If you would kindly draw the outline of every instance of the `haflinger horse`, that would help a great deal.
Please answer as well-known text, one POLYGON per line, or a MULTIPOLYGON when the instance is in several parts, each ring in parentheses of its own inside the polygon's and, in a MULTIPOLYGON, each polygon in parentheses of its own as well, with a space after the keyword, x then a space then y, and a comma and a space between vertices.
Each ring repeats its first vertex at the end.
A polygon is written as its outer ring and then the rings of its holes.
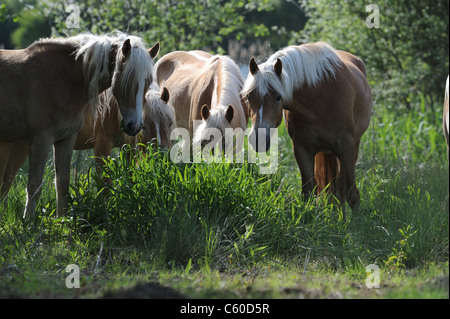
POLYGON ((175 112, 168 89, 163 86, 162 92, 156 82, 153 82, 150 87, 146 95, 146 100, 143 117, 145 128, 136 136, 135 145, 139 148, 141 148, 139 144, 147 144, 156 139, 156 145, 166 151, 172 144, 170 137, 172 130, 176 127, 175 112))
POLYGON ((24 218, 34 217, 38 199, 41 192, 43 175, 50 148, 54 146, 54 160, 56 175, 57 203, 57 216, 65 215, 67 209, 70 174, 70 164, 78 130, 82 127, 86 108, 90 107, 96 113, 99 94, 111 86, 123 118, 124 133, 135 136, 142 128, 142 106, 145 93, 153 79, 153 59, 159 50, 159 44, 147 50, 141 38, 118 32, 111 35, 96 36, 91 34, 81 34, 77 36, 65 38, 40 40, 22 50, 0 50, 0 164, 0 180, 2 180, 11 151, 20 144, 27 144, 29 148, 29 173, 27 187, 27 200, 24 213, 24 218))
POLYGON ((285 120, 288 132, 293 142, 294 154, 301 173, 302 181, 302 192, 307 196, 312 196, 315 189, 317 194, 325 190, 335 193, 345 212, 345 201, 355 210, 360 202, 360 195, 355 182, 355 168, 361 137, 368 127, 372 112, 372 100, 371 91, 366 78, 365 66, 359 58, 349 53, 333 49, 328 43, 320 42, 288 47, 275 53, 264 63, 258 66, 253 57, 250 61, 249 66, 250 72, 246 80, 242 93, 248 102, 252 125, 252 130, 249 136, 250 145, 257 151, 267 151, 270 147, 270 128, 278 127, 282 120, 284 110, 285 120), (261 128, 264 134, 258 134, 261 128))
POLYGON ((244 81, 237 65, 228 56, 212 55, 206 52, 198 51, 175 51, 164 56, 155 64, 155 77, 158 84, 163 85, 169 89, 172 103, 174 107, 177 127, 188 129, 190 136, 194 138, 192 144, 204 146, 205 142, 210 141, 211 129, 218 129, 224 138, 226 128, 239 128, 245 131, 248 120, 248 112, 240 94, 244 81), (195 121, 202 122, 197 127, 195 121))
POLYGON ((447 154, 448 162, 450 162, 450 156, 449 135, 449 77, 447 77, 445 92, 444 106, 443 113, 443 130, 447 145, 447 154))
MULTIPOLYGON (((163 149, 169 148, 171 144, 170 135, 171 131, 174 127, 175 121, 174 109, 169 100, 169 91, 165 88, 160 92, 159 87, 153 82, 145 96, 143 107, 143 121, 144 127, 136 136, 132 136, 125 134, 121 127, 122 116, 121 116, 117 102, 108 89, 100 95, 100 104, 110 103, 104 114, 94 114, 87 109, 85 112, 84 125, 77 133, 76 141, 74 146, 74 150, 83 150, 94 149, 94 153, 100 168, 104 164, 103 158, 111 155, 113 148, 122 146, 128 144, 133 147, 142 148, 142 144, 152 143, 154 145, 163 149)), ((6 198, 13 181, 18 171, 22 167, 28 156, 28 143, 15 143, 8 160, 3 177, 3 182, 1 183, 0 198, 6 198)), ((101 112, 97 109, 97 113, 101 112)))
POLYGON ((110 94, 109 89, 101 97, 104 103, 108 103, 110 106, 102 118, 99 114, 96 118, 90 113, 86 114, 83 128, 77 133, 77 137, 74 149, 81 150, 94 149, 94 153, 99 162, 102 163, 102 157, 109 157, 113 148, 117 147, 121 147, 126 144, 136 147, 140 144, 144 144, 156 142, 156 145, 166 149, 171 146, 170 135, 171 131, 174 127, 175 121, 174 109, 172 105, 169 101, 170 96, 168 90, 164 87, 162 92, 155 83, 152 83, 145 95, 143 106, 143 129, 135 136, 131 136, 127 134, 122 130, 121 125, 122 118, 115 98, 110 94))

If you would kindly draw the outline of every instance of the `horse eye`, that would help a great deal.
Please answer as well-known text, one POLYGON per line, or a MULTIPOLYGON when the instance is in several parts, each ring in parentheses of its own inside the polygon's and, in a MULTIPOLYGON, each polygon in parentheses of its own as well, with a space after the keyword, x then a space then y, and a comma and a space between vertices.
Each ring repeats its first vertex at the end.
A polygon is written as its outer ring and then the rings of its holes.
POLYGON ((281 96, 279 94, 276 98, 276 100, 277 102, 281 100, 281 96))

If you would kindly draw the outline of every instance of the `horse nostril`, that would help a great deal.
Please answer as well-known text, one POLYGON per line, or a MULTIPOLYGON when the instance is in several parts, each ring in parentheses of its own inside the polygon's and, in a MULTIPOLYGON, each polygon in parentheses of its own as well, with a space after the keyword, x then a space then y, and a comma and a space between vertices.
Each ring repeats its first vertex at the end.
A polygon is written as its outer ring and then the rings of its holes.
POLYGON ((126 127, 128 132, 130 132, 134 131, 134 123, 130 122, 129 121, 126 127))

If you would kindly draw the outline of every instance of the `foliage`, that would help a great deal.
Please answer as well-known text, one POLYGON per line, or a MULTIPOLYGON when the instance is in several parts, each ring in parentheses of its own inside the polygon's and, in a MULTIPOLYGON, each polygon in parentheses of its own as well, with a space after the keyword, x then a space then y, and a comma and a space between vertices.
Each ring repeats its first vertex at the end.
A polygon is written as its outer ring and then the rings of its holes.
POLYGON ((425 1, 421 0, 407 1, 377 1, 380 19, 379 28, 367 26, 366 21, 374 22, 372 15, 375 11, 366 12, 367 1, 358 0, 343 0, 339 1, 319 0, 317 1, 300 1, 304 6, 309 19, 305 29, 297 33, 292 41, 301 42, 322 40, 329 42, 336 48, 349 51, 362 58, 367 67, 367 71, 377 102, 385 100, 389 106, 395 110, 401 109, 402 105, 411 110, 412 103, 418 99, 422 93, 425 97, 427 106, 433 108, 436 103, 443 101, 445 81, 449 67, 449 27, 448 20, 449 4, 447 0, 441 1, 425 1))
POLYGON ((226 1, 214 0, 176 1, 170 0, 158 1, 148 0, 140 1, 106 0, 102 1, 90 0, 76 3, 80 14, 80 28, 67 28, 66 20, 70 12, 67 14, 65 4, 54 0, 42 0, 43 11, 54 21, 54 34, 75 34, 80 32, 89 31, 96 33, 103 33, 110 32, 116 29, 140 35, 150 44, 158 41, 162 43, 161 49, 163 54, 176 50, 208 49, 223 53, 227 48, 225 39, 232 38, 241 38, 248 35, 264 36, 268 33, 268 29, 260 23, 248 23, 245 19, 245 14, 254 11, 264 11, 272 9, 271 1, 265 0, 240 0, 226 1))
POLYGON ((42 37, 50 36, 51 30, 46 18, 40 14, 37 10, 28 10, 23 12, 21 16, 16 19, 19 26, 17 29, 15 29, 11 36, 11 40, 16 48, 24 48, 28 46, 34 42, 38 39, 42 37))
POLYGON ((7 9, 6 4, 0 4, 0 23, 4 21, 6 18, 7 13, 7 9))

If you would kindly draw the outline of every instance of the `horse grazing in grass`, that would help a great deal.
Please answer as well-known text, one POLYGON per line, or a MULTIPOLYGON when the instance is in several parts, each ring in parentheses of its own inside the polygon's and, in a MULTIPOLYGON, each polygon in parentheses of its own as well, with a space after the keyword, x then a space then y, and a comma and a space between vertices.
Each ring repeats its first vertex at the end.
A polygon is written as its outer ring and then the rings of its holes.
POLYGON ((248 120, 248 113, 246 107, 241 98, 240 93, 244 82, 239 68, 229 57, 209 54, 203 51, 177 51, 168 54, 161 58, 155 65, 156 81, 159 85, 163 85, 169 89, 174 107, 177 126, 189 130, 190 136, 194 136, 193 144, 204 142, 210 139, 209 128, 219 129, 223 137, 225 128, 240 128, 245 131, 248 120), (194 127, 194 121, 202 121, 198 127, 194 127))
MULTIPOLYGON (((9 157, 13 148, 26 144, 29 150, 29 173, 27 187, 27 200, 23 218, 34 217, 37 201, 40 195, 44 170, 49 151, 53 144, 57 195, 57 215, 66 214, 70 177, 70 164, 78 130, 82 127, 86 109, 89 105, 93 112, 97 111, 97 102, 99 94, 111 86, 123 118, 124 133, 135 136, 142 128, 142 106, 145 92, 152 81, 154 52, 159 50, 159 44, 147 51, 141 38, 120 33, 112 35, 97 36, 86 34, 60 39, 43 39, 22 50, 0 50, 0 151, 0 180, 2 180, 9 157)), ((100 109, 101 114, 106 111, 100 109)))
POLYGON ((366 77, 365 66, 360 59, 349 53, 335 50, 327 43, 319 42, 288 47, 275 53, 264 63, 259 66, 252 57, 249 64, 250 72, 246 80, 242 93, 248 102, 252 124, 252 130, 249 136, 250 143, 256 151, 267 151, 270 146, 270 136, 269 129, 280 126, 284 110, 286 126, 293 143, 294 152, 302 177, 302 192, 308 196, 312 196, 315 189, 318 194, 325 189, 335 192, 340 203, 344 206, 347 201, 352 209, 356 209, 361 201, 355 180, 355 167, 361 137, 368 127, 372 112, 372 100, 371 93, 366 77), (265 129, 264 135, 259 134, 257 129, 265 129))
POLYGON ((74 150, 81 150, 94 149, 95 156, 101 161, 101 157, 111 156, 111 152, 114 147, 121 147, 125 144, 136 146, 140 143, 145 144, 156 141, 158 145, 164 148, 169 148, 171 144, 170 137, 170 133, 175 123, 175 118, 173 106, 169 102, 170 95, 166 87, 162 91, 153 83, 146 93, 143 105, 143 129, 136 136, 132 136, 125 134, 121 127, 122 118, 116 100, 103 93, 101 98, 104 102, 109 104, 108 110, 103 117, 99 116, 95 117, 90 113, 86 114, 84 125, 82 129, 78 132, 74 150))
POLYGON ((143 115, 145 126, 143 130, 136 136, 135 143, 146 144, 156 139, 157 145, 164 149, 168 149, 172 144, 170 137, 171 131, 176 127, 175 112, 174 108, 170 100, 170 95, 168 90, 165 86, 161 92, 158 86, 154 81, 151 85, 149 90, 146 95, 146 101, 143 115))
POLYGON ((447 144, 447 156, 449 163, 450 161, 450 156, 449 135, 449 77, 447 77, 445 93, 444 107, 443 114, 443 128, 444 134, 447 144))

